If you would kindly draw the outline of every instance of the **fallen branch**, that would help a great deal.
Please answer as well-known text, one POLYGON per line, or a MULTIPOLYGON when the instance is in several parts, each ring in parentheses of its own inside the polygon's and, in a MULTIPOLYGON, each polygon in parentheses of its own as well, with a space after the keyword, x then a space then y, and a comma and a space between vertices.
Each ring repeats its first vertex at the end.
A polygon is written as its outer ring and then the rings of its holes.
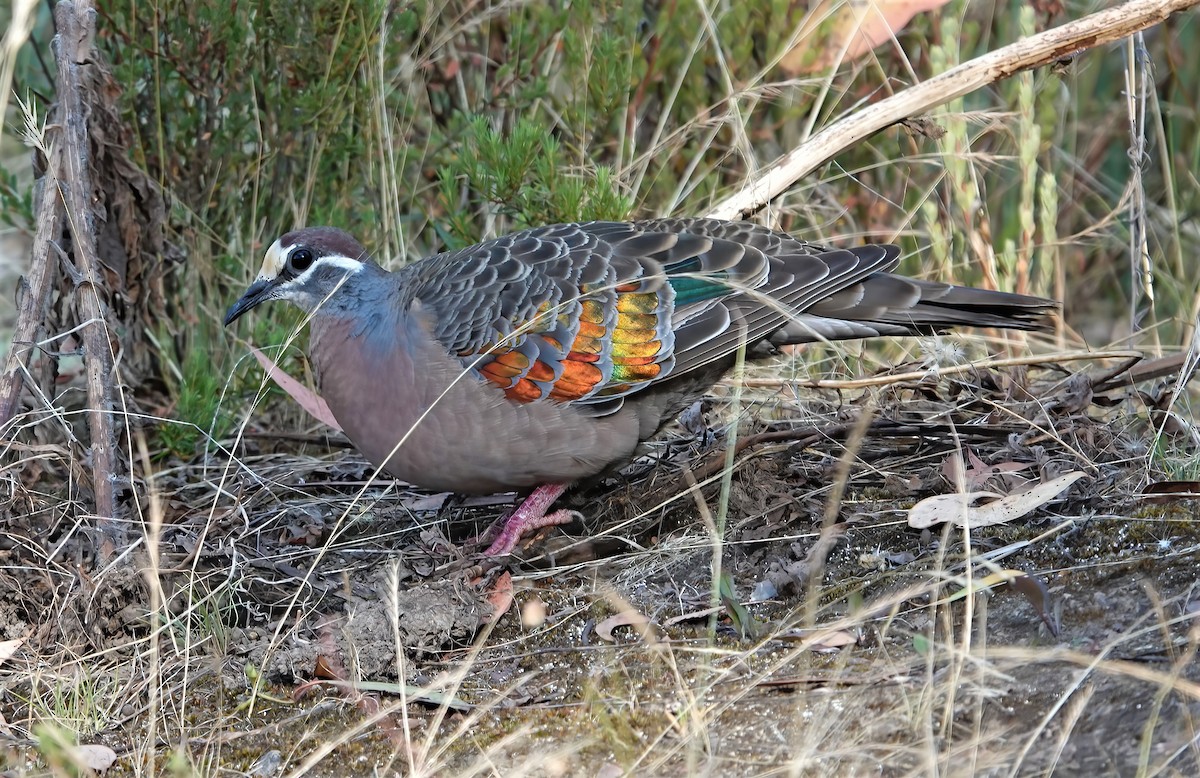
POLYGON ((708 214, 711 218, 738 219, 749 217, 835 156, 880 130, 1023 71, 1056 63, 1082 51, 1115 41, 1164 21, 1172 15, 1200 4, 1200 0, 1132 0, 1122 5, 1107 9, 1021 40, 967 62, 831 124, 773 163, 768 170, 740 191, 714 207, 708 214))

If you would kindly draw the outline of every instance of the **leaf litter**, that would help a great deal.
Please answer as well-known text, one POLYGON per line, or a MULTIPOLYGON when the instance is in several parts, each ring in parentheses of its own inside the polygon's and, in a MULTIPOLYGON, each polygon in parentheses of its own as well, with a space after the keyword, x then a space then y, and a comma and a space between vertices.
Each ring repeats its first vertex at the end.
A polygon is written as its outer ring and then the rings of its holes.
MULTIPOLYGON (((513 496, 474 502, 424 493, 388 482, 367 485, 371 470, 350 450, 247 438, 236 469, 224 470, 219 456, 170 464, 155 477, 167 500, 159 554, 165 575, 169 607, 199 617, 197 602, 218 602, 224 638, 194 650, 224 656, 219 678, 236 696, 253 668, 282 699, 322 678, 318 658, 340 657, 339 683, 371 695, 436 688, 442 704, 472 718, 474 738, 455 747, 467 762, 487 743, 503 743, 504 720, 516 716, 552 738, 574 738, 586 752, 610 761, 617 753, 604 731, 591 726, 587 694, 624 697, 631 682, 672 698, 690 684, 695 704, 715 706, 703 726, 747 736, 722 752, 752 758, 768 745, 742 726, 771 719, 791 733, 797 707, 820 715, 820 701, 791 700, 784 720, 779 706, 753 696, 787 694, 787 678, 858 691, 842 702, 886 712, 900 687, 939 681, 926 673, 927 657, 948 657, 936 625, 966 618, 966 604, 990 592, 986 613, 989 642, 1030 648, 1061 638, 1134 658, 1165 644, 1121 638, 1147 608, 1145 574, 1152 570, 1157 602, 1194 601, 1194 549, 1200 546, 1191 514, 1134 516, 1141 495, 1141 467, 1127 455, 1152 433, 1130 408, 1143 402, 1132 390, 1104 389, 1109 405, 1078 409, 1079 380, 1060 404, 1045 387, 983 369, 917 385, 803 390, 782 413, 778 390, 747 390, 737 438, 768 434, 744 449, 724 499, 719 480, 702 481, 697 492, 714 517, 726 499, 727 532, 716 548, 697 517, 696 496, 681 494, 681 470, 702 468, 723 425, 727 399, 719 386, 691 422, 703 437, 676 430, 620 474, 576 490, 566 499, 586 520, 547 537, 513 562, 509 582, 472 570, 465 539, 487 527, 513 496), (947 524, 915 528, 906 522, 916 497, 958 498, 960 484, 1017 498, 1001 524, 972 524, 970 544, 947 524), (620 630, 636 622, 660 636, 654 643, 620 640, 620 630), (709 612, 713 559, 722 559, 721 607, 709 612), (526 622, 510 603, 533 596, 545 608, 526 622), (1048 503, 1056 498, 1054 515, 1069 525, 1047 534, 1048 503), (851 439, 866 408, 875 416, 864 438, 851 439), (886 674, 849 672, 849 666, 887 662, 886 674), (974 586, 946 591, 944 580, 960 580, 969 566, 974 586), (722 660, 708 659, 710 615, 722 660), (429 679, 466 671, 455 684, 430 687, 429 679), (845 478, 841 500, 831 505, 829 485, 845 478), (1035 485, 1024 497, 1012 491, 1018 478, 1035 485), (992 551, 1008 549, 1003 568, 988 561, 992 551), (597 580, 620 594, 619 600, 595 592, 597 580)), ((74 651, 119 650, 150 625, 122 608, 146 599, 144 588, 104 580, 92 598, 88 629, 71 629, 73 608, 56 587, 8 589, 9 625, 38 649, 19 649, 8 664, 25 661, 59 642, 74 651)), ((994 692, 1044 713, 1055 704, 1062 677, 1030 662, 1003 668, 1017 682, 994 692)), ((891 718, 882 714, 846 721, 845 737, 882 737, 904 743, 903 729, 879 730, 891 718)), ((1037 717, 1016 707, 984 721, 1005 731, 1037 717)), ((1108 677, 1096 693, 1130 697, 1140 688, 1108 677)), ((278 701, 259 708, 261 715, 288 722, 295 714, 278 701)), ((37 510, 65 512, 26 487, 19 494, 37 510)), ((48 581, 68 572, 50 565, 48 581)), ((8 723, 29 721, 19 709, 8 723)))

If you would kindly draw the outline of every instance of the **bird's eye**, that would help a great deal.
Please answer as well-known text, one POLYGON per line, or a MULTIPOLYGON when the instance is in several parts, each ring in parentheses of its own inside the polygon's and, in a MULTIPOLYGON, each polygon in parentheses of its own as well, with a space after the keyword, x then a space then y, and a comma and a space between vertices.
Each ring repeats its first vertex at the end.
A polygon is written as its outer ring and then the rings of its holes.
POLYGON ((288 264, 291 270, 296 273, 301 273, 308 269, 314 262, 314 256, 310 249, 304 248, 298 248, 290 253, 288 257, 288 264))

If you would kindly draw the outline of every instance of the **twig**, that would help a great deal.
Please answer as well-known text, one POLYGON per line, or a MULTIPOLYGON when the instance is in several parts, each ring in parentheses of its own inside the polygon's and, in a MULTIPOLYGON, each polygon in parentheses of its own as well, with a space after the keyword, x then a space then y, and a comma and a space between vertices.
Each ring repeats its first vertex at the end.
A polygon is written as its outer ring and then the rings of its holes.
MULTIPOLYGON (((830 424, 823 427, 799 427, 751 434, 738 439, 734 451, 734 456, 741 456, 746 450, 770 443, 789 442, 792 449, 804 449, 822 441, 841 440, 855 432, 861 422, 855 422, 830 424)), ((872 418, 862 431, 874 437, 883 436, 894 438, 908 437, 929 440, 939 436, 949 436, 953 429, 941 423, 898 422, 890 419, 872 418)), ((696 488, 688 478, 702 483, 715 476, 725 468, 727 455, 724 449, 707 456, 698 466, 654 493, 665 499, 680 493, 687 494, 696 488)), ((972 425, 955 433, 964 440, 1003 439, 1013 431, 1011 427, 1000 425, 972 425)), ((656 496, 648 501, 653 502, 661 499, 656 496)))
POLYGON ((1141 351, 1127 350, 1107 351, 1076 351, 998 359, 898 373, 851 379, 796 380, 782 378, 742 379, 738 382, 743 386, 751 388, 772 388, 788 386, 828 389, 853 389, 925 380, 930 377, 943 377, 985 369, 1031 365, 1056 364, 1069 361, 1094 360, 1116 358, 1140 360, 1143 355, 1141 351))
MULTIPOLYGON (((747 449, 774 442, 792 442, 794 447, 804 449, 822 440, 840 439, 852 426, 848 424, 833 424, 819 429, 807 427, 756 433, 738 439, 733 450, 733 457, 742 455, 747 449)), ((693 470, 684 470, 682 475, 656 491, 650 501, 666 500, 676 495, 685 495, 696 491, 697 485, 721 473, 727 466, 728 452, 724 448, 710 455, 693 470)), ((735 463, 735 469, 741 463, 735 463)))
POLYGON ((1133 0, 1024 39, 974 59, 885 99, 832 124, 774 162, 769 169, 746 187, 713 208, 708 215, 713 218, 734 219, 749 217, 836 155, 880 130, 1022 71, 1059 62, 1081 51, 1121 39, 1165 20, 1174 14, 1200 4, 1200 0, 1133 0))
POLYGON ((38 332, 45 320, 50 303, 53 280, 58 276, 53 272, 58 264, 57 255, 51 256, 51 242, 61 234, 62 204, 58 184, 62 169, 61 127, 49 126, 45 132, 50 145, 46 171, 40 183, 40 195, 29 276, 20 282, 18 296, 18 316, 12 343, 0 381, 0 435, 7 436, 6 428, 19 411, 24 375, 39 338, 38 332))

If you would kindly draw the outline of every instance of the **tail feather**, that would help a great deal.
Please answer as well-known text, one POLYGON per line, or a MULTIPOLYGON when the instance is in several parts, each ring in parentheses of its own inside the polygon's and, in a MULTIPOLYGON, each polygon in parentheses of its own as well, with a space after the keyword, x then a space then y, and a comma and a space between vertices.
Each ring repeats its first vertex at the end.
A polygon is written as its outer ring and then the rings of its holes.
MULTIPOLYGON (((861 326, 848 328, 847 332, 862 332, 883 335, 928 334, 958 327, 988 327, 1027 330, 1044 330, 1050 326, 1050 314, 1059 306, 1053 301, 1036 297, 907 278, 881 272, 809 308, 805 313, 812 316, 861 326)), ((803 329, 786 325, 789 336, 800 336, 803 329)), ((849 334, 851 338, 871 335, 849 334)))
POLYGON ((1046 330, 1058 303, 1048 299, 908 278, 893 273, 901 258, 897 245, 877 244, 838 249, 802 241, 790 235, 747 223, 697 219, 662 219, 635 223, 638 229, 688 236, 687 250, 658 253, 675 294, 675 377, 728 359, 743 338, 750 347, 764 339, 775 345, 872 337, 936 333, 960 327, 984 327, 1029 330, 1046 330), (703 236, 707 243, 695 245, 695 236, 703 236))

